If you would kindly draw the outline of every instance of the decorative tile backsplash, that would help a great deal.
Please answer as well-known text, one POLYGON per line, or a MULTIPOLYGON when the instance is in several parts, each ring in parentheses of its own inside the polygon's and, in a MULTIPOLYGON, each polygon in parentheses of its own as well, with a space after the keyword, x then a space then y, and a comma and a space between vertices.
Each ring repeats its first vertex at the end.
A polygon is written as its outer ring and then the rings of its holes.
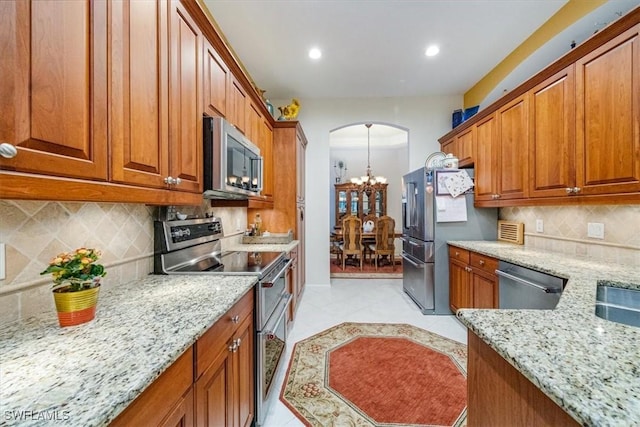
POLYGON ((540 207, 510 207, 500 209, 500 219, 517 221, 525 223, 525 245, 560 253, 578 256, 589 256, 607 261, 640 266, 640 205, 598 205, 596 206, 562 206, 540 207), (591 238, 587 236, 587 223, 604 223, 604 239, 591 238), (544 232, 540 233, 536 232, 536 223, 537 219, 542 219, 544 232))
MULTIPOLYGON (((139 204, 50 202, 0 200, 0 242, 6 245, 6 275, 4 280, 0 280, 0 323, 16 320, 46 310, 53 310, 53 302, 49 288, 51 277, 39 275, 46 267, 53 256, 64 251, 70 251, 82 246, 100 249, 102 253, 100 260, 107 270, 107 275, 102 282, 102 286, 116 286, 145 276, 153 271, 153 221, 159 208, 139 204)), ((246 227, 246 208, 211 208, 208 201, 203 201, 202 207, 178 207, 179 211, 192 215, 202 215, 206 212, 221 216, 225 235, 232 236, 222 241, 223 247, 230 241, 240 239, 233 234, 246 227)))

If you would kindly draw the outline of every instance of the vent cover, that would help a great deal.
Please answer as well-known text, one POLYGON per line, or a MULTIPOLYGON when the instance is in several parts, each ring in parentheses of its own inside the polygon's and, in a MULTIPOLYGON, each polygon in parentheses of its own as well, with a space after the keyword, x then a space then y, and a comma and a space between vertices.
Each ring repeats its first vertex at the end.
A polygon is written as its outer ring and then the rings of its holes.
POLYGON ((498 222, 498 240, 503 241, 509 242, 522 245, 524 242, 524 223, 500 220, 498 222))

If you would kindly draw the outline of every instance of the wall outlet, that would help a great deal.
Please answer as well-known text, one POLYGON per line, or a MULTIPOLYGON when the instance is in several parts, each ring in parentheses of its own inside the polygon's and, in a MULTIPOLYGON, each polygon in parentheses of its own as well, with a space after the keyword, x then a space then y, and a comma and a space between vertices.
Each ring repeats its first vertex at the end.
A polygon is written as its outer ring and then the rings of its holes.
POLYGON ((536 232, 541 233, 545 232, 544 231, 543 220, 541 219, 536 219, 536 232))
POLYGON ((5 259, 5 245, 4 243, 0 243, 0 280, 4 280, 6 277, 6 273, 5 268, 6 264, 5 259))
POLYGON ((602 223, 588 223, 587 236, 592 238, 603 239, 604 239, 604 224, 602 223))

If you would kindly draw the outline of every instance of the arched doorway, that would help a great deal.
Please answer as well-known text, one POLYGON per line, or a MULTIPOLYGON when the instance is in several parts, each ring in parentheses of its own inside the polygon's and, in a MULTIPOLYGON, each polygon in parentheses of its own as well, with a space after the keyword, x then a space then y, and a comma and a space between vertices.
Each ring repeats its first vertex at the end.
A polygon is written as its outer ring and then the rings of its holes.
MULTIPOLYGON (((345 124, 330 131, 329 143, 330 147, 330 182, 328 183, 330 194, 329 212, 332 255, 330 261, 330 277, 387 277, 384 273, 373 274, 369 271, 363 274, 343 271, 335 263, 338 257, 336 229, 341 225, 341 217, 347 213, 366 214, 370 210, 379 217, 384 204, 384 214, 391 216, 396 222, 395 230, 401 230, 401 210, 402 176, 408 171, 409 165, 408 150, 409 130, 398 125, 372 121, 345 124), (386 177, 385 200, 381 201, 379 196, 370 200, 364 195, 360 201, 355 197, 345 200, 341 191, 351 179, 367 175, 368 166, 372 175, 386 177), (366 124, 372 124, 367 129, 366 124)), ((398 260, 402 248, 396 241, 396 251, 398 260)))

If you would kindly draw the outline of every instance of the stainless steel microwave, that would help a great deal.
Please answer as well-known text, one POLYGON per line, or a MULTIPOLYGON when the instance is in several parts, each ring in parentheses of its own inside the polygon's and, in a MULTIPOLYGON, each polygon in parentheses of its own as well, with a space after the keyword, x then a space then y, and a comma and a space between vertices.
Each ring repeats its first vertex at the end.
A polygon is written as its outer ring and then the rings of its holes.
POLYGON ((245 199, 249 196, 259 196, 263 187, 263 163, 259 148, 255 145, 230 123, 222 117, 213 117, 205 116, 203 121, 204 163, 204 198, 211 199, 245 199))

